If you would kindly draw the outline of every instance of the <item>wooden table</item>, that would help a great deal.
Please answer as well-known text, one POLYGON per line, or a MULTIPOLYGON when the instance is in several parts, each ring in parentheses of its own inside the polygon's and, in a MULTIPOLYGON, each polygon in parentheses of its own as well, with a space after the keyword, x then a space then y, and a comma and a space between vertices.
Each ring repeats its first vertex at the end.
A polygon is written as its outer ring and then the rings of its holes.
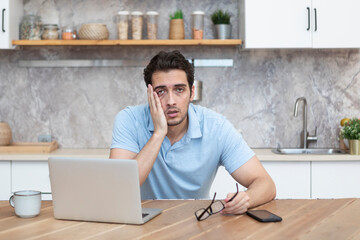
POLYGON ((277 223, 260 223, 246 215, 227 216, 220 214, 210 216, 206 221, 198 222, 194 216, 194 211, 202 207, 206 207, 210 201, 204 200, 165 200, 143 201, 143 207, 155 207, 163 209, 163 213, 144 225, 128 225, 57 220, 53 218, 52 201, 43 201, 41 212, 39 216, 31 219, 22 219, 15 216, 14 211, 9 205, 7 201, 0 201, 0 239, 90 239, 213 239, 323 239, 360 239, 360 199, 337 199, 335 200, 276 200, 262 206, 257 209, 266 209, 282 217, 284 221, 277 223))

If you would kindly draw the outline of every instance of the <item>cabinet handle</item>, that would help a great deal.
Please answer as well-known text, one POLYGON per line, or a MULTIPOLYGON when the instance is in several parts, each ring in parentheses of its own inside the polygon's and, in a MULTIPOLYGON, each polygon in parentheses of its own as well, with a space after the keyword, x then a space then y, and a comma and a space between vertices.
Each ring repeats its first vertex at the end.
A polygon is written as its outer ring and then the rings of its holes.
POLYGON ((317 10, 318 9, 314 8, 314 13, 315 27, 314 31, 317 31, 317 10))
POLYGON ((2 31, 5 32, 4 26, 4 22, 5 10, 7 9, 3 9, 2 12, 2 31))
POLYGON ((309 31, 310 29, 310 9, 311 8, 307 7, 308 17, 308 26, 306 30, 309 31))

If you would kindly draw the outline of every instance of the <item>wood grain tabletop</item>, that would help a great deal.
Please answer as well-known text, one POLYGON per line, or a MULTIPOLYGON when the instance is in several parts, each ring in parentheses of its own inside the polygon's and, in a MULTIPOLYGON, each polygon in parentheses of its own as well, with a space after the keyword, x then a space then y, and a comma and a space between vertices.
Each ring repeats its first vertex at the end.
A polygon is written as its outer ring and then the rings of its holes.
POLYGON ((275 223, 264 223, 258 222, 246 215, 228 215, 216 214, 203 221, 198 222, 193 214, 197 209, 208 206, 211 200, 159 200, 143 201, 142 206, 149 208, 163 208, 163 213, 143 225, 133 225, 59 220, 54 219, 52 201, 43 201, 40 215, 34 218, 23 219, 16 216, 13 209, 7 201, 0 201, 0 239, 81 239, 262 239, 360 239, 360 199, 350 199, 302 200, 275 200, 256 208, 270 211, 282 217, 284 221, 275 223))

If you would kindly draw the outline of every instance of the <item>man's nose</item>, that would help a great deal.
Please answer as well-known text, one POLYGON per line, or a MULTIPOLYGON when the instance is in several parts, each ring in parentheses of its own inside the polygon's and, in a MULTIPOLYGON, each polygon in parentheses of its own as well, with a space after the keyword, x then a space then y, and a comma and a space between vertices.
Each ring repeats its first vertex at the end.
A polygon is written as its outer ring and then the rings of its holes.
POLYGON ((175 105, 175 100, 174 95, 171 91, 170 93, 169 91, 167 104, 171 106, 171 105, 175 105))

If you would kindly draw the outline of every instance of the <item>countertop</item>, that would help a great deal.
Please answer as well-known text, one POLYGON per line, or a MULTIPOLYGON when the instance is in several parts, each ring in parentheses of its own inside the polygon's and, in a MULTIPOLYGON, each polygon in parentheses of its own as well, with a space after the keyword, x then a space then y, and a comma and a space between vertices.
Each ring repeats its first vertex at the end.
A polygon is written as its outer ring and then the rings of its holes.
MULTIPOLYGON (((49 157, 64 157, 99 158, 109 158, 110 149, 80 149, 60 148, 50 153, 40 154, 18 154, 14 153, 8 154, 0 154, 0 161, 47 161, 49 157)), ((341 154, 325 155, 306 154, 300 155, 290 155, 276 154, 271 151, 273 149, 264 149, 256 148, 253 149, 260 161, 360 161, 360 155, 341 154)))

